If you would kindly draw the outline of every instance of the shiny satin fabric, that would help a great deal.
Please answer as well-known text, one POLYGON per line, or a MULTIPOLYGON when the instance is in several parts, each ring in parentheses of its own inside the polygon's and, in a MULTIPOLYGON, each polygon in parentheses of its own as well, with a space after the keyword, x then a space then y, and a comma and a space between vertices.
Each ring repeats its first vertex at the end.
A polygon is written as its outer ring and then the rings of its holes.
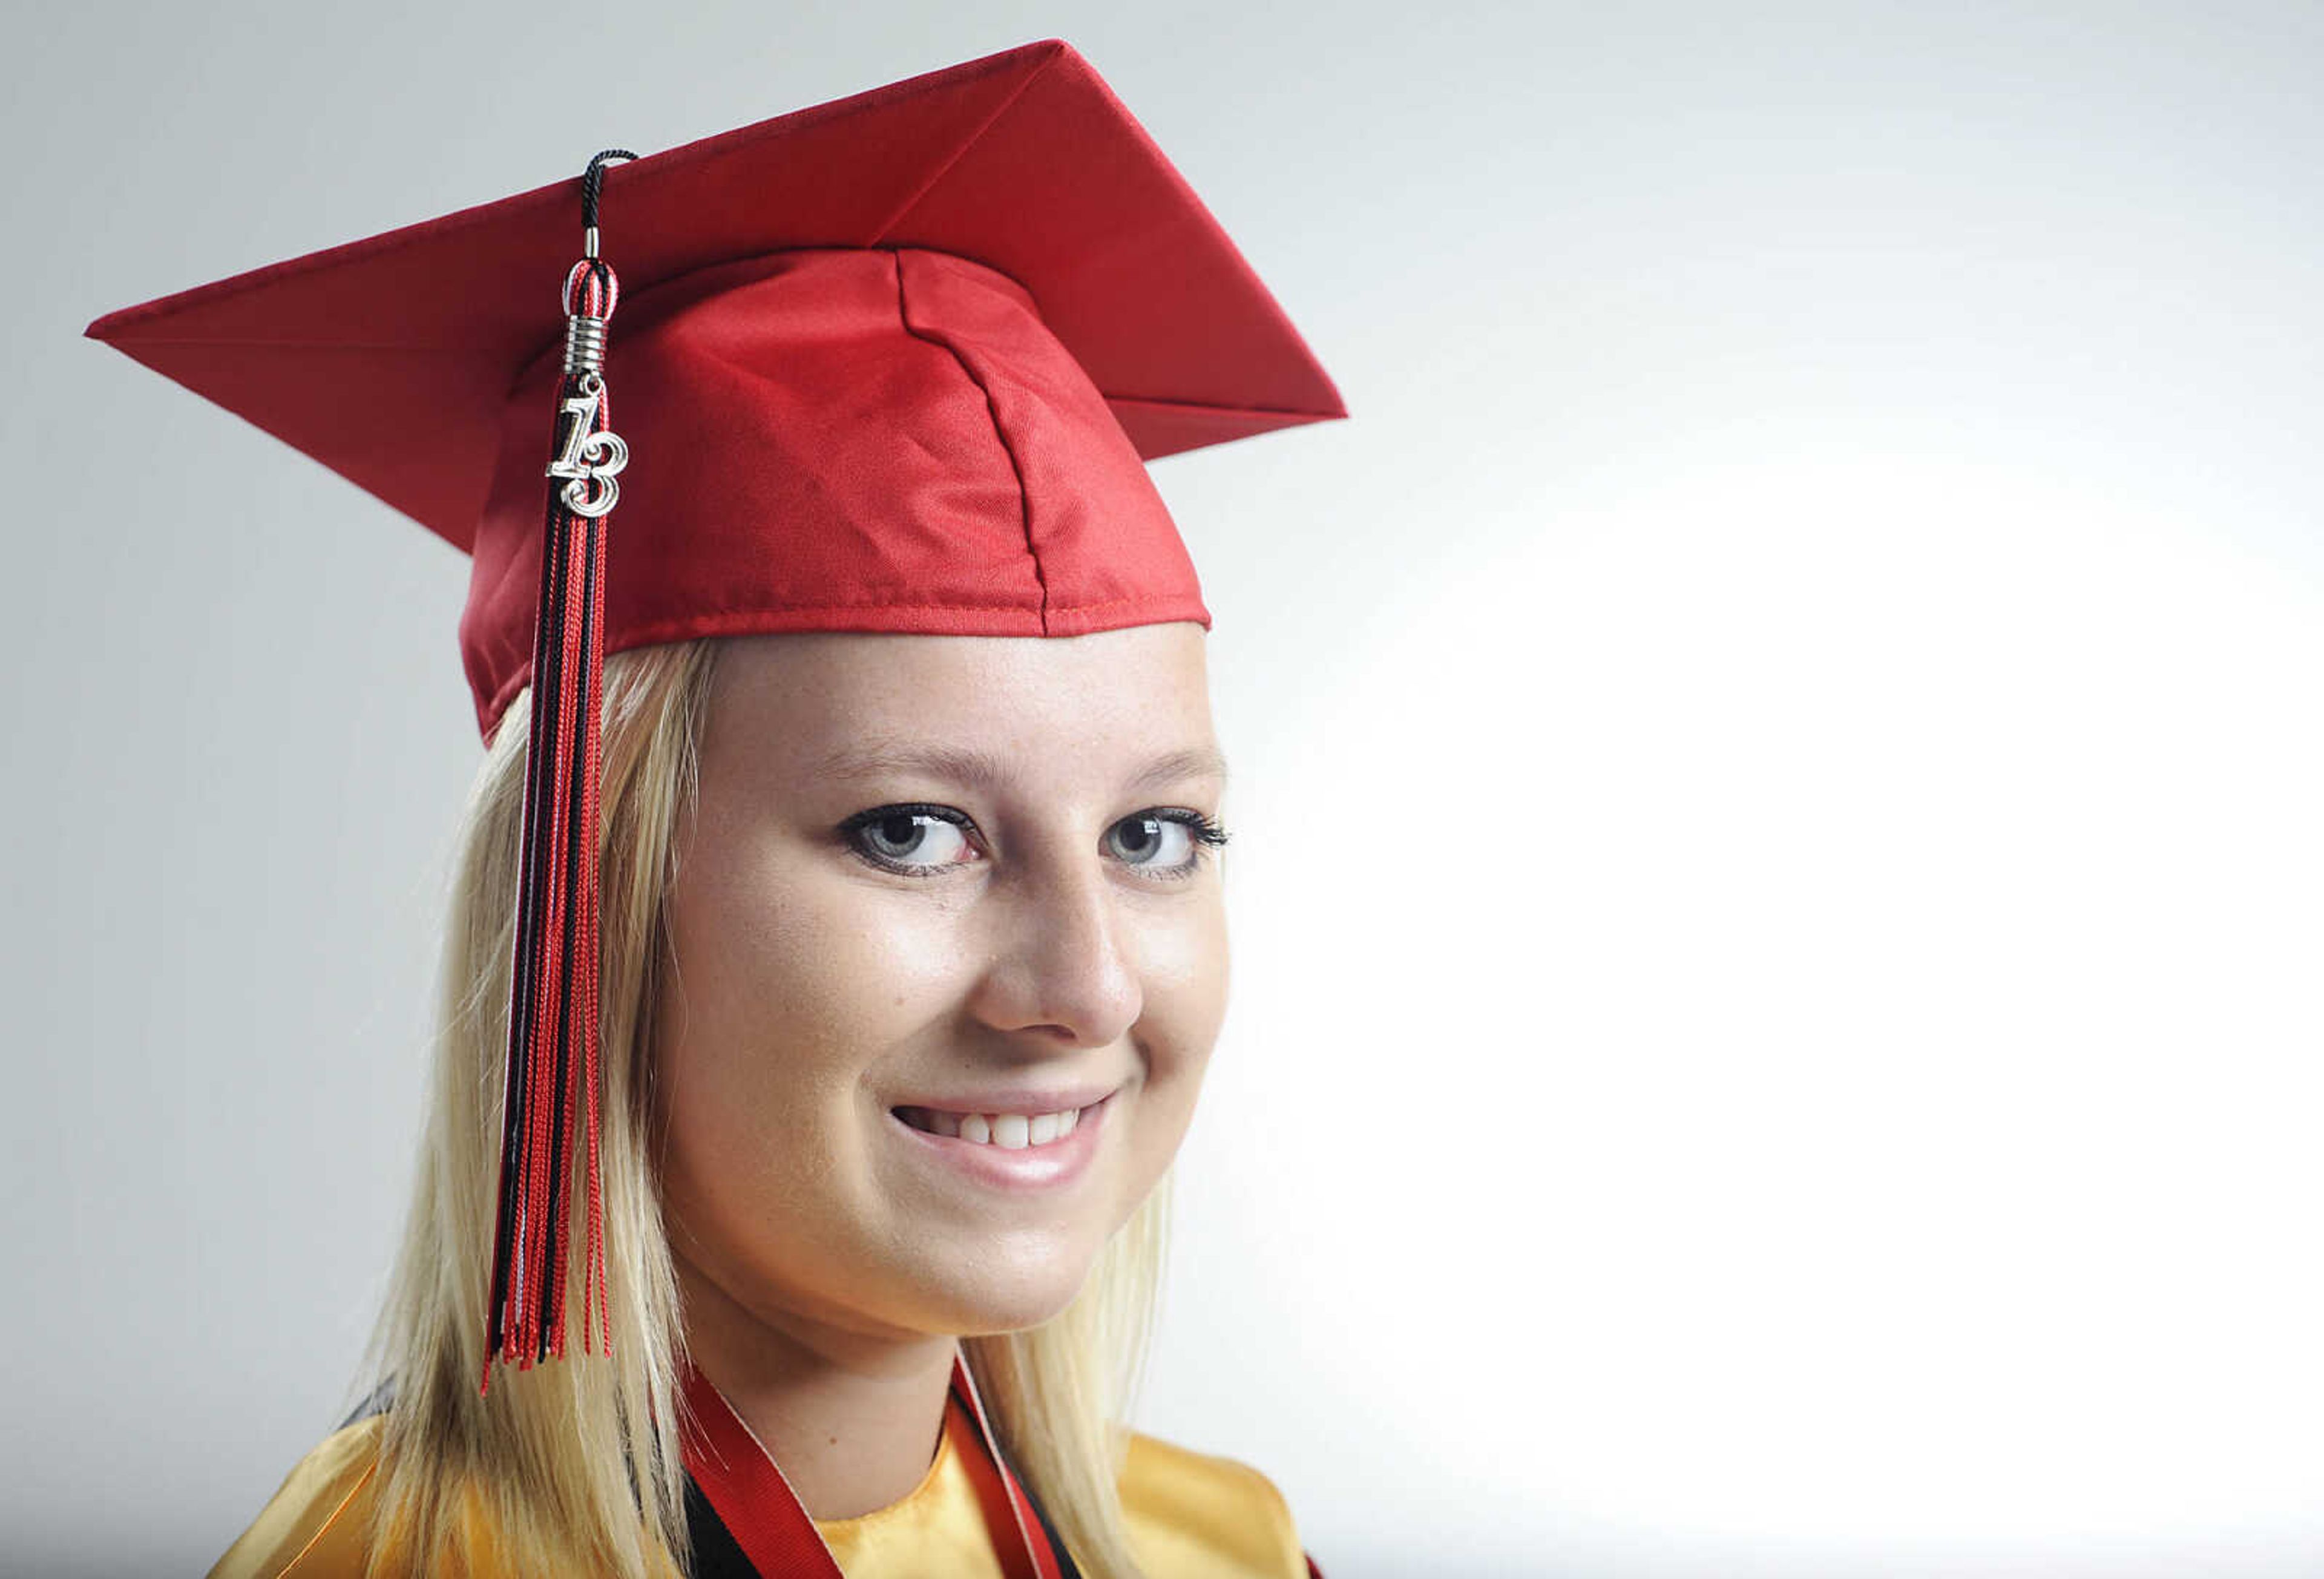
MULTIPOLYGON (((1130 1543, 1149 1579, 1304 1579, 1311 1571, 1287 1507, 1277 1487, 1257 1470, 1231 1460, 1199 1454, 1135 1434, 1120 1483, 1130 1543)), ((210 1571, 209 1579, 356 1579, 364 1573, 364 1541, 375 1492, 381 1416, 374 1415, 334 1432, 296 1465, 256 1519, 210 1571)), ((931 1574, 996 1579, 1004 1574, 974 1477, 974 1427, 964 1421, 948 1427, 927 1477, 905 1500, 861 1519, 816 1522, 847 1579, 923 1579, 931 1574)), ((470 1498, 467 1519, 473 1557, 466 1579, 517 1579, 499 1558, 482 1497, 470 1498)))
MULTIPOLYGON (((805 249, 708 269, 622 296, 605 374, 628 454, 616 524, 605 540, 604 651, 709 635, 834 630, 970 635, 1065 636, 1171 620, 1210 624, 1193 565, 1139 455, 1091 377, 1044 322, 1026 288, 991 267, 935 250, 805 249)), ((542 457, 562 359, 544 352, 512 389, 500 411, 500 460, 478 524, 460 644, 484 734, 530 675, 541 555, 542 457)))
MULTIPOLYGON (((607 537, 603 651, 744 633, 826 630, 1068 637, 1148 623, 1209 622, 1188 558, 1144 464, 1161 456, 1345 414, 1332 381, 1222 228, 1086 60, 1049 39, 615 165, 603 173, 603 256, 622 284, 604 355, 605 416, 628 447, 618 516, 607 537)), ((106 314, 86 331, 312 456, 475 559, 460 640, 480 730, 487 739, 531 665, 541 533, 565 333, 557 291, 583 244, 581 184, 569 180, 106 314)))

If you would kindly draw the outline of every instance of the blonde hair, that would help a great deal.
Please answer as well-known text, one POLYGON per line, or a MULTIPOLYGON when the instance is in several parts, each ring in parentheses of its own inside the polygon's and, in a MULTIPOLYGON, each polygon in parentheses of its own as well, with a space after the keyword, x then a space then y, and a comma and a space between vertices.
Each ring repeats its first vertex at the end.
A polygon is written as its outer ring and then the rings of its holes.
MULTIPOLYGON (((520 694, 500 722, 466 806, 447 929, 432 1083, 407 1229, 373 1344, 372 1374, 390 1387, 371 1537, 370 1574, 464 1573, 493 1563, 517 1573, 663 1575, 687 1564, 677 1380, 685 1335, 649 1143, 656 1111, 651 1032, 669 965, 664 912, 698 786, 697 754, 718 642, 703 640, 613 653, 604 664, 601 807, 603 1114, 601 1159, 613 1356, 578 1353, 580 1279, 568 1292, 575 1357, 522 1371, 496 1367, 488 1394, 479 1396, 501 1121, 530 693, 520 694)), ((1123 1423, 1150 1330, 1167 1218, 1167 1178, 1111 1238, 1079 1297, 1053 1320, 1024 1331, 967 1339, 963 1346, 1003 1448, 1085 1574, 1095 1579, 1135 1577, 1116 1484, 1129 1438, 1123 1423)))

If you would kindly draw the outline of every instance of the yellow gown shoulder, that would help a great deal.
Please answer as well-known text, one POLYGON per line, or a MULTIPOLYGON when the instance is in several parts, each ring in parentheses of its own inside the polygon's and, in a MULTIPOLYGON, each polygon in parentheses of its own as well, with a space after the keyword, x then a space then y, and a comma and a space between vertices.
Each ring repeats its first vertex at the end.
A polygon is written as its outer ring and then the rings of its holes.
POLYGON ((346 1426, 326 1438, 293 1468, 254 1521, 213 1566, 208 1579, 357 1579, 364 1572, 363 1546, 384 1417, 375 1415, 346 1426))
POLYGON ((1132 1548, 1151 1579, 1187 1579, 1213 1575, 1255 1579, 1306 1579, 1308 1567, 1290 1510, 1281 1492, 1264 1473, 1236 1460, 1201 1454, 1134 1432, 1119 1485, 1132 1548))
MULTIPOLYGON (((1280 1491, 1261 1472, 1231 1459, 1197 1453, 1134 1432, 1120 1485, 1130 1545, 1151 1579, 1304 1579, 1308 1570, 1291 1513, 1280 1491)), ((208 1579, 364 1579, 364 1551, 383 1417, 373 1415, 328 1436, 293 1468, 259 1516, 211 1569, 208 1579)))

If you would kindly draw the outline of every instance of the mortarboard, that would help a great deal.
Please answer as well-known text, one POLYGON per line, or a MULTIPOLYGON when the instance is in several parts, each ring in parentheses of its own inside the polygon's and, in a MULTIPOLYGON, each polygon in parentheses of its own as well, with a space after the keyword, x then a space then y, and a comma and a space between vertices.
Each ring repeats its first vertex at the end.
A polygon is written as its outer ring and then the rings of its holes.
POLYGON ((598 687, 604 652, 702 636, 816 629, 1062 637, 1163 621, 1210 622, 1192 565, 1143 463, 1173 453, 1345 413, 1330 379, 1219 225, 1088 63, 1063 42, 1047 40, 639 159, 613 151, 571 180, 110 313, 86 331, 293 445, 473 556, 459 642, 480 727, 488 741, 511 699, 534 685, 489 1353, 523 1367, 564 1350, 568 1226, 586 1187, 583 1347, 604 1276, 595 1173, 598 687), (611 244, 597 256, 600 203, 611 244))

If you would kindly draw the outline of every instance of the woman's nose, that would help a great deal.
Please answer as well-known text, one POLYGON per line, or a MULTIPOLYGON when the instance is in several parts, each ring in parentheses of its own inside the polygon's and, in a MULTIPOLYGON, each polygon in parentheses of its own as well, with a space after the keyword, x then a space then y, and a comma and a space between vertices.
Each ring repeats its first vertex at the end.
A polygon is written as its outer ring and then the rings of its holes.
POLYGON ((1097 857, 1083 861, 1052 861, 1021 868, 987 895, 983 902, 991 907, 991 964, 978 984, 973 1009, 978 1018, 995 1029, 1013 1032, 1045 1032, 1063 1046, 1105 1047, 1125 1037, 1142 1011, 1142 996, 1132 934, 1132 922, 1097 857))

